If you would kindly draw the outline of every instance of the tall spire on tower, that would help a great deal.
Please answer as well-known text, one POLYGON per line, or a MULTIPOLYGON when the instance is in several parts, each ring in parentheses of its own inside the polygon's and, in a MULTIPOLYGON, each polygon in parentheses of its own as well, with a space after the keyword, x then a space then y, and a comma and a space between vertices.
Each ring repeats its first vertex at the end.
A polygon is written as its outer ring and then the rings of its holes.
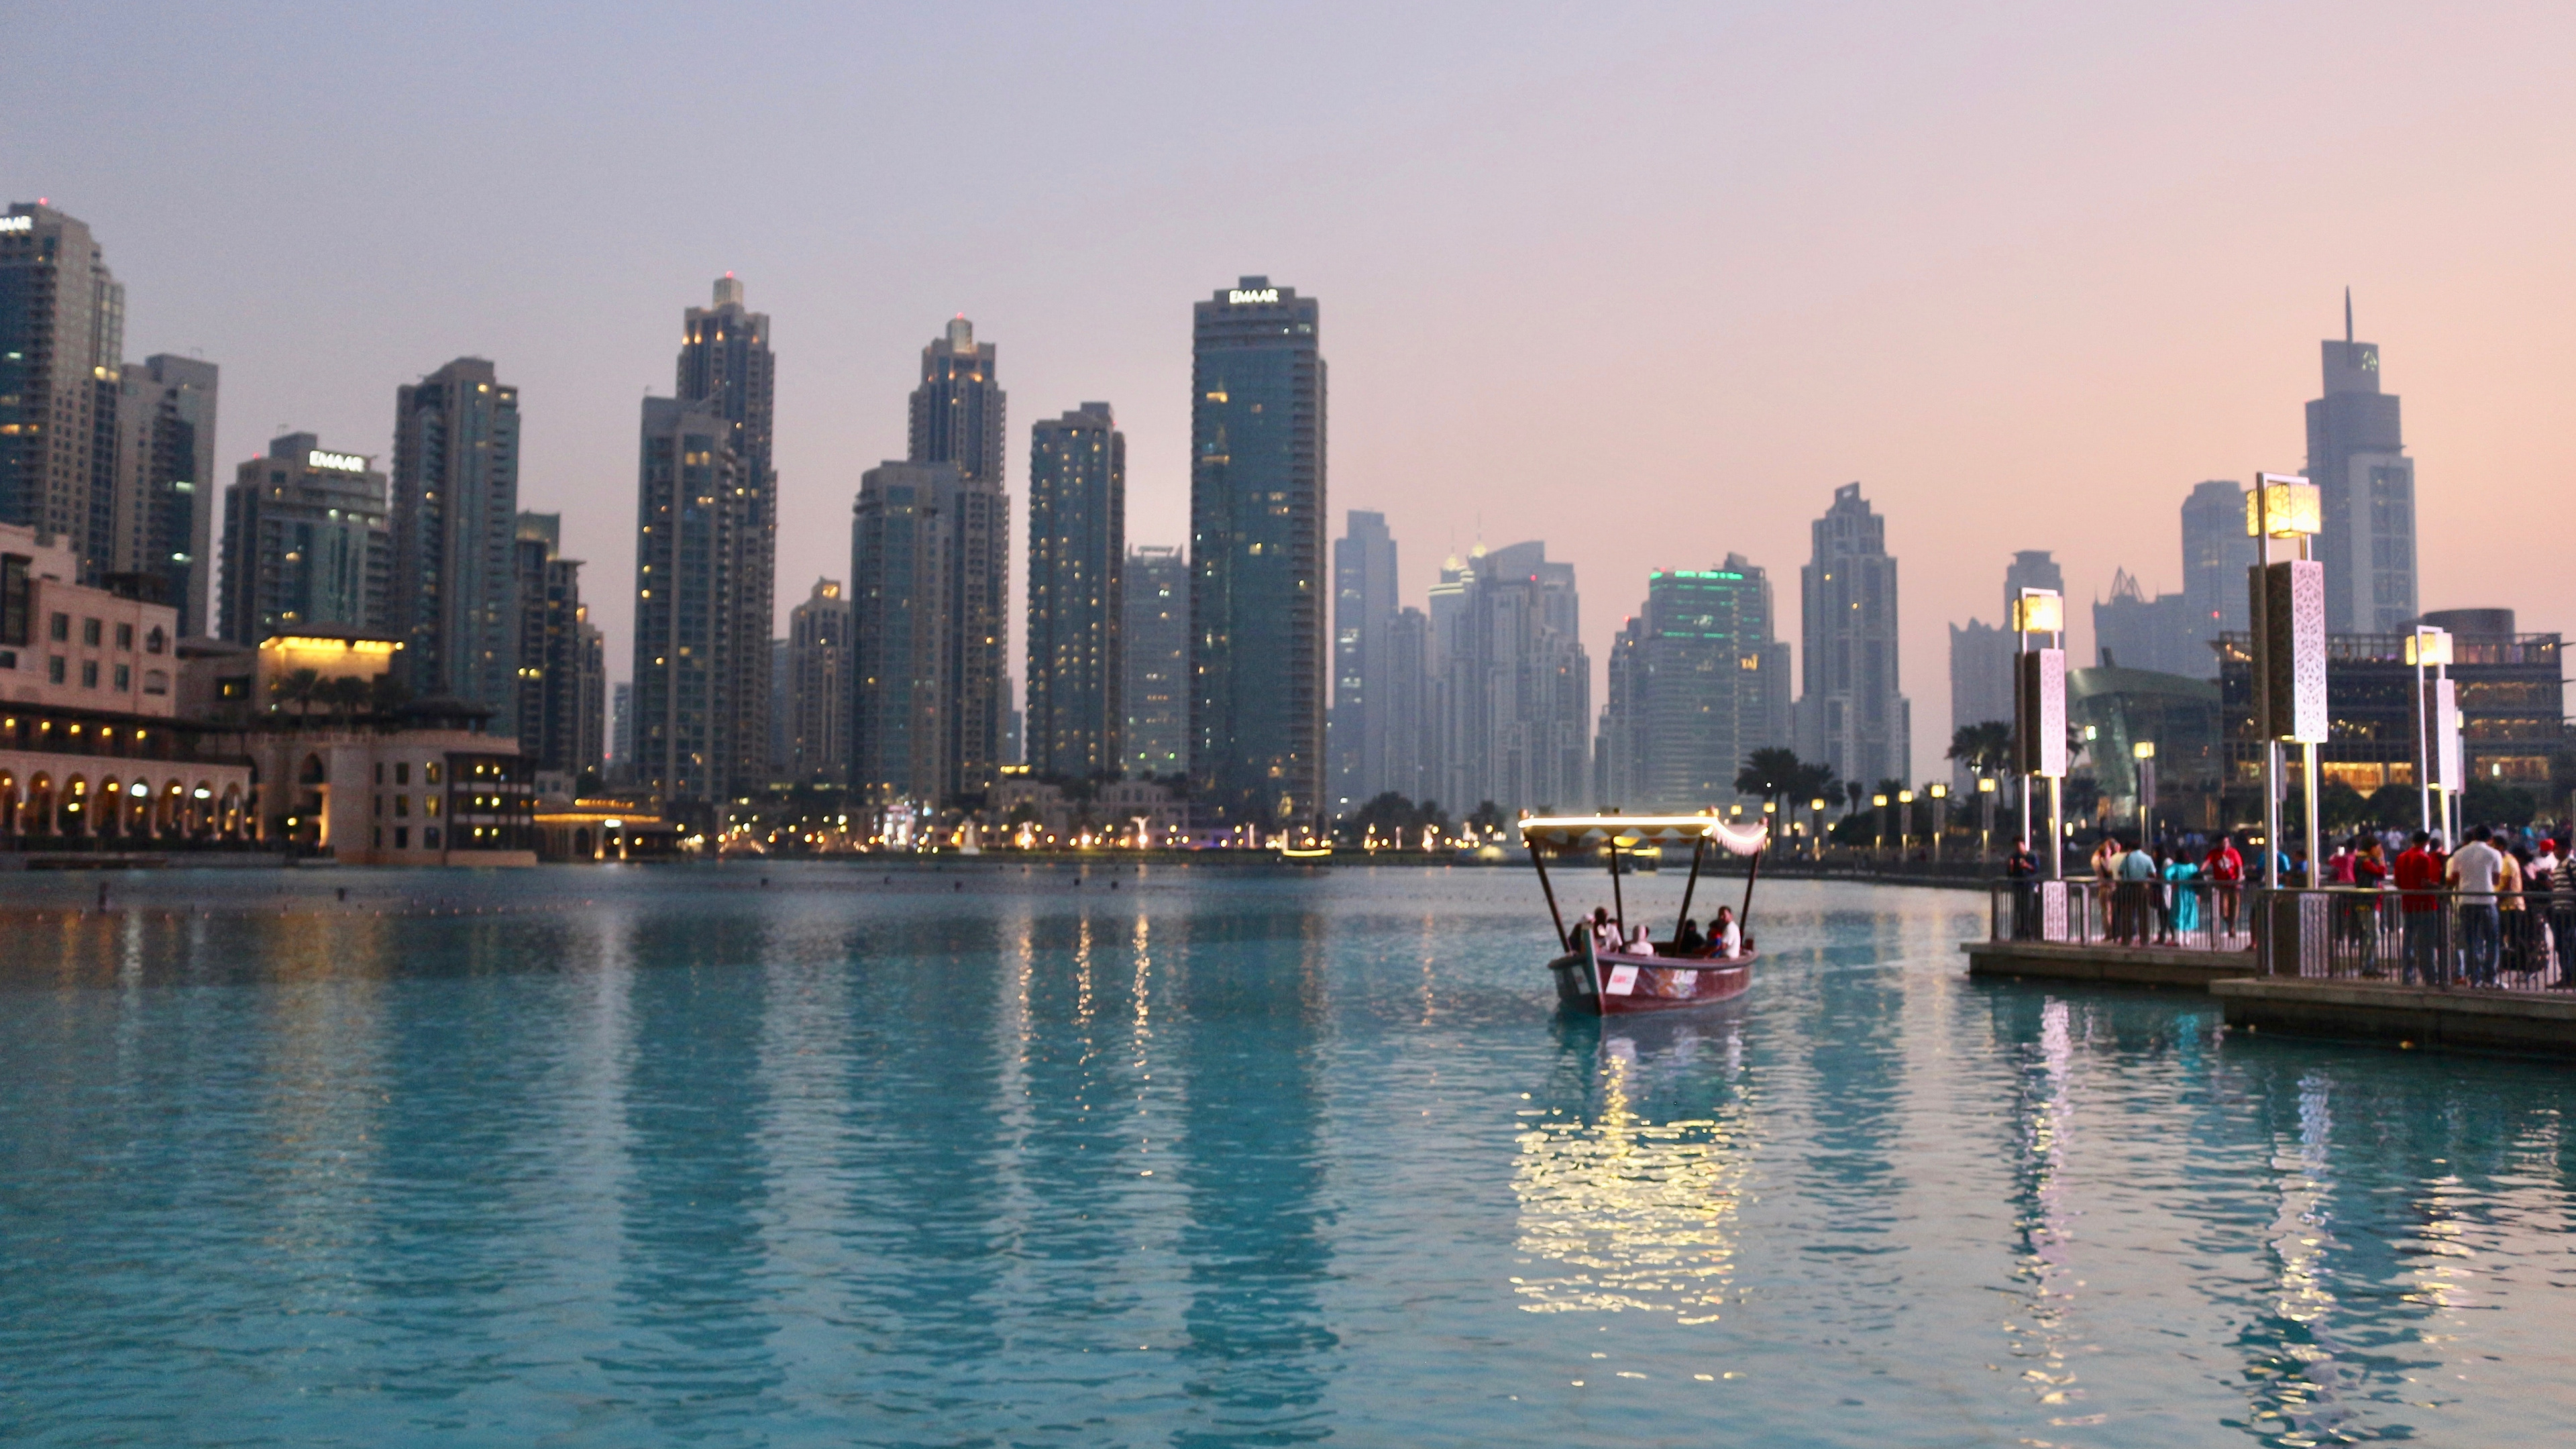
POLYGON ((2354 328, 2351 289, 2348 284, 2345 290, 2346 336, 2345 340, 2348 346, 2354 342, 2354 328))

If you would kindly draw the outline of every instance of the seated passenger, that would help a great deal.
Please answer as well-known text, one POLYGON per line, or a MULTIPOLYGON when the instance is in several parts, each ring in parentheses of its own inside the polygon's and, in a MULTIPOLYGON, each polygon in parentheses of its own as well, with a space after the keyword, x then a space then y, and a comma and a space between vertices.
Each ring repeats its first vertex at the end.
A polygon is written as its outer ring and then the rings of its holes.
POLYGON ((1698 957, 1706 954, 1708 943, 1696 920, 1685 919, 1672 943, 1672 954, 1685 957, 1698 957))
POLYGON ((1721 906, 1711 927, 1711 935, 1716 948, 1714 954, 1721 958, 1731 958, 1740 954, 1742 949, 1741 933, 1730 907, 1721 906))
POLYGON ((1634 929, 1627 946, 1628 953, 1636 955, 1649 956, 1657 954, 1649 936, 1648 928, 1642 923, 1634 929))

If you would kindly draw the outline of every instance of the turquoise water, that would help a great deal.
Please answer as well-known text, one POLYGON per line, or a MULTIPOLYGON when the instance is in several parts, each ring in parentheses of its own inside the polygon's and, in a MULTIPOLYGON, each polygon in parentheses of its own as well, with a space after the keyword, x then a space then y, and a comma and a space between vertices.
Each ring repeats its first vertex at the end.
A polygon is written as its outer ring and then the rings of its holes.
POLYGON ((1145 873, 855 871, 814 867, 443 874, 335 873, 119 876, 102 918, 93 877, 7 877, 0 900, 0 1439, 27 1444, 1737 1445, 2102 1445, 2569 1442, 2576 1438, 2569 1072, 2549 1066, 2230 1036, 2204 998, 1970 984, 1953 945, 1984 922, 1974 895, 1801 883, 1765 886, 1755 927, 1767 954, 1749 995, 1691 1018, 1609 1026, 1555 1018, 1531 879, 1501 870, 1145 873))

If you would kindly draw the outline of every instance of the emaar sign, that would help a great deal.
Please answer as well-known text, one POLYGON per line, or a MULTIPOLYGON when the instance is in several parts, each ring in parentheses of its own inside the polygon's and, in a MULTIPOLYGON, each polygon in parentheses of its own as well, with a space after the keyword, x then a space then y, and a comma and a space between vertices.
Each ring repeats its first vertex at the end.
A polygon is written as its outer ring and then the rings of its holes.
POLYGON ((1265 304, 1276 304, 1280 299, 1280 293, 1278 288, 1263 288, 1259 289, 1230 289, 1227 298, 1230 305, 1265 304))

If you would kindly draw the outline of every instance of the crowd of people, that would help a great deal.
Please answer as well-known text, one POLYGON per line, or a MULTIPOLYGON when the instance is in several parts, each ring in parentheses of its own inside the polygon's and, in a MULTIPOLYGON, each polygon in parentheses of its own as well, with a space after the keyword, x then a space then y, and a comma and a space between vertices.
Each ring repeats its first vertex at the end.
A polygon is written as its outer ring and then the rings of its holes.
POLYGON ((1660 943, 1652 941, 1648 927, 1641 923, 1624 931, 1606 907, 1596 907, 1591 916, 1579 919, 1569 934, 1567 949, 1580 952, 1588 941, 1593 952, 1692 959, 1731 959, 1744 954, 1747 944, 1732 908, 1721 905, 1704 930, 1697 918, 1684 918, 1671 941, 1660 943))
MULTIPOLYGON (((2332 948, 2338 953, 2394 962, 2403 981, 2496 986, 2502 976, 2548 973, 2548 986, 2576 989, 2576 854, 2569 830, 2477 826, 2454 851, 2434 831, 2359 833, 2342 840, 2312 872, 2303 847, 2281 853, 2276 862, 2283 887, 2329 889, 2332 948)), ((2249 884, 2259 884, 2264 874, 2259 854, 2251 864, 2230 834, 2206 843, 2104 838, 2089 858, 2104 939, 2124 945, 2243 944, 2251 928, 2249 884)), ((2025 842, 2016 841, 2005 872, 2015 882, 2013 935, 2026 940, 2043 935, 2035 895, 2040 869, 2025 842)))

